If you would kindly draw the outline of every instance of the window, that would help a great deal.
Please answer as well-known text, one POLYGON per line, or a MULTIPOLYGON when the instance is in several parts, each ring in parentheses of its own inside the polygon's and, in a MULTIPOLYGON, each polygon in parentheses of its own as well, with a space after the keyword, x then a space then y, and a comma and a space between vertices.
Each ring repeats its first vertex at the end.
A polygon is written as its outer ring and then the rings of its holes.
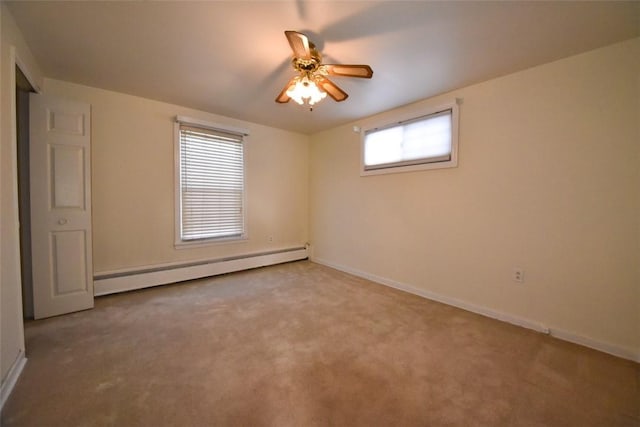
POLYGON ((451 167, 457 166, 457 133, 458 111, 457 104, 452 104, 430 111, 426 111, 418 116, 366 130, 363 134, 362 143, 362 175, 413 171, 418 170, 451 167))
POLYGON ((244 141, 245 131, 219 127, 213 124, 206 124, 197 120, 178 117, 176 125, 177 134, 176 141, 177 191, 176 210, 177 214, 176 235, 176 244, 202 243, 212 241, 243 239, 245 235, 244 218, 244 141))

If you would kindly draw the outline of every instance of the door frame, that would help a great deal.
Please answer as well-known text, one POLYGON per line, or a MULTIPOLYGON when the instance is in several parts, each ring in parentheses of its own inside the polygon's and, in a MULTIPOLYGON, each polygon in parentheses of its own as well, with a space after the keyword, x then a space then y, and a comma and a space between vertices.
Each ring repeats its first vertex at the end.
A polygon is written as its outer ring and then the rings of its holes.
POLYGON ((18 200, 20 252, 22 287, 23 316, 25 320, 34 318, 33 305, 33 298, 31 244, 31 227, 30 164, 30 136, 31 130, 29 126, 30 116, 30 94, 35 91, 18 66, 15 67, 16 79, 15 93, 16 101, 17 143, 18 200))
POLYGON ((33 74, 26 63, 20 59, 15 46, 10 46, 10 58, 9 62, 11 66, 10 75, 9 75, 11 91, 10 113, 11 133, 11 173, 15 180, 11 190, 12 192, 12 203, 16 220, 15 228, 17 246, 15 250, 17 254, 15 269, 19 272, 20 282, 20 292, 17 294, 19 299, 15 303, 20 312, 20 320, 19 324, 21 329, 20 333, 23 338, 22 350, 24 353, 24 339, 23 286, 23 280, 21 268, 22 260, 20 237, 20 203, 18 195, 18 183, 19 179, 18 168, 18 152, 17 129, 17 109, 15 92, 17 83, 16 80, 16 67, 18 67, 36 93, 42 93, 42 90, 33 77, 33 74))
POLYGON ((11 332, 17 334, 17 342, 10 342, 11 346, 16 345, 16 356, 15 360, 7 372, 3 383, 0 388, 0 409, 3 407, 27 362, 25 355, 24 322, 22 307, 22 273, 21 269, 22 257, 20 251, 20 233, 18 228, 20 224, 18 192, 18 165, 16 95, 16 67, 18 67, 37 94, 42 92, 27 61, 22 60, 15 45, 9 42, 9 57, 7 63, 1 65, 8 75, 10 96, 9 105, 9 111, 2 111, 2 117, 9 116, 9 127, 8 156, 9 170, 7 177, 14 181, 8 185, 9 198, 14 218, 10 233, 12 233, 13 245, 8 249, 15 254, 12 267, 16 273, 18 290, 14 295, 15 300, 10 302, 16 307, 18 317, 16 321, 17 330, 11 332), (10 67, 7 71, 6 66, 10 67))
MULTIPOLYGON (((3 111, 3 115, 9 115, 9 154, 10 170, 8 176, 12 177, 14 181, 8 189, 14 216, 12 227, 14 245, 10 249, 15 255, 12 266, 17 273, 19 291, 15 293, 15 300, 11 302, 16 307, 18 319, 16 319, 18 340, 17 345, 17 354, 14 362, 10 367, 0 388, 0 409, 3 407, 26 364, 24 330, 22 284, 21 264, 22 260, 20 243, 19 222, 18 177, 17 164, 18 160, 17 143, 17 111, 15 91, 16 87, 16 67, 18 67, 36 92, 41 94, 41 89, 34 78, 31 70, 25 61, 21 60, 15 45, 9 45, 8 65, 10 66, 8 73, 10 96, 9 111, 3 111)), ((6 64, 2 64, 4 70, 6 64)))

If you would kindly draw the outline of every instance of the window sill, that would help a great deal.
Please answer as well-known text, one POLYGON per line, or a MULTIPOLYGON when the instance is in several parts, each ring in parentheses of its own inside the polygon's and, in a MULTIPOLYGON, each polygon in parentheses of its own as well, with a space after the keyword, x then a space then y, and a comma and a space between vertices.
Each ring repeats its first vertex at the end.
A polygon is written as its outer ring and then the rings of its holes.
POLYGON ((360 176, 367 176, 398 173, 411 172, 426 170, 449 168, 453 168, 457 167, 457 159, 453 159, 445 162, 437 162, 395 167, 381 167, 377 169, 361 170, 360 176))

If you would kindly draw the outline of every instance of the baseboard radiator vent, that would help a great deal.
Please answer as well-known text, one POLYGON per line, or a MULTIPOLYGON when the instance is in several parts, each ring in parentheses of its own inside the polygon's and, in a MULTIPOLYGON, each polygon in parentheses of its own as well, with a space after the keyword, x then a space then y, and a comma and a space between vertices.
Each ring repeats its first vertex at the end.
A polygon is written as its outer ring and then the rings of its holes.
POLYGON ((178 282, 212 276, 299 260, 308 259, 308 252, 306 247, 292 248, 216 259, 178 264, 167 264, 134 269, 122 270, 94 274, 94 296, 100 296, 178 282))

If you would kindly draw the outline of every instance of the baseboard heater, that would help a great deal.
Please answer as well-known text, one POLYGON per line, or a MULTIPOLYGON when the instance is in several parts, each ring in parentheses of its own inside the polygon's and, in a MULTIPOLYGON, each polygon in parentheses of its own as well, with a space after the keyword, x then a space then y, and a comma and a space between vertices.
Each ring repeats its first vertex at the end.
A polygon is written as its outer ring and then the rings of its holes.
POLYGON ((207 260, 178 264, 167 264, 135 269, 113 271, 101 273, 94 275, 94 296, 100 296, 178 282, 212 276, 287 262, 308 259, 308 252, 306 246, 286 249, 207 260))

